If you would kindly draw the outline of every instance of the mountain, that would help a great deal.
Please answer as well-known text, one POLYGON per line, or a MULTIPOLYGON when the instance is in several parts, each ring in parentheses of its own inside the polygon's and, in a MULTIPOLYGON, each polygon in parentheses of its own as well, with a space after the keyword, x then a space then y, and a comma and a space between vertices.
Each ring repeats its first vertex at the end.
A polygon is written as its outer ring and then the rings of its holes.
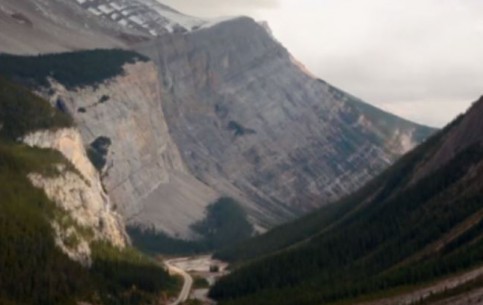
POLYGON ((0 0, 2 11, 8 15, 3 22, 10 24, 1 31, 6 39, 0 50, 18 55, 45 52, 57 54, 28 57, 3 55, 0 59, 3 74, 23 83, 73 117, 90 154, 97 160, 103 183, 114 204, 130 226, 164 233, 171 237, 194 240, 201 237, 192 227, 204 219, 209 206, 222 197, 230 197, 241 204, 258 231, 262 231, 301 215, 356 190, 432 133, 433 129, 410 122, 377 109, 311 75, 269 32, 265 26, 245 17, 205 20, 184 15, 154 1, 145 0, 89 1, 74 0, 22 1, 0 0), (134 50, 143 56, 128 50, 92 51, 93 48, 117 48, 134 50), (65 36, 45 36, 52 33, 65 33, 65 36), (67 50, 78 50, 73 53, 59 53, 67 50), (19 21, 20 15, 31 22, 19 21), (38 33, 45 28, 49 33, 38 33))
POLYGON ((220 258, 242 265, 225 278, 221 279, 211 291, 211 295, 222 304, 340 304, 459 304, 469 298, 469 291, 476 293, 481 286, 483 253, 483 212, 481 203, 483 199, 483 142, 481 117, 483 113, 483 96, 470 110, 400 160, 357 192, 296 221, 277 228, 268 233, 216 254, 220 258))
POLYGON ((250 214, 261 227, 269 227, 309 211, 320 204, 332 201, 358 188, 431 133, 432 129, 414 124, 378 110, 316 78, 306 72, 263 26, 248 18, 241 17, 225 21, 184 35, 166 36, 142 44, 135 49, 154 60, 158 66, 163 94, 163 107, 171 134, 191 172, 198 178, 222 193, 228 194, 246 205, 250 214))
POLYGON ((129 247, 123 223, 103 189, 98 173, 88 159, 81 137, 69 116, 50 106, 48 102, 31 93, 22 87, 0 77, 0 196, 1 200, 0 209, 0 304, 77 304, 84 302, 95 304, 152 304, 158 301, 162 291, 173 291, 178 283, 161 267, 129 247))

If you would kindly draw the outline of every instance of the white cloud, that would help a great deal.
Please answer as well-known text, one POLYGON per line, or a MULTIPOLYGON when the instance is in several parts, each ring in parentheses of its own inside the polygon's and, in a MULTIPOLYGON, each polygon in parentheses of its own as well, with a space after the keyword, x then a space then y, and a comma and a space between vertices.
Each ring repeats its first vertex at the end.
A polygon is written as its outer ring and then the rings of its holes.
POLYGON ((170 0, 165 2, 193 14, 206 16, 248 14, 260 19, 268 20, 277 38, 318 76, 367 101, 397 114, 431 125, 442 126, 467 107, 483 93, 483 0, 407 0, 403 1, 387 0, 277 0, 270 1, 240 0, 235 1, 217 0, 198 1, 192 0, 170 0))

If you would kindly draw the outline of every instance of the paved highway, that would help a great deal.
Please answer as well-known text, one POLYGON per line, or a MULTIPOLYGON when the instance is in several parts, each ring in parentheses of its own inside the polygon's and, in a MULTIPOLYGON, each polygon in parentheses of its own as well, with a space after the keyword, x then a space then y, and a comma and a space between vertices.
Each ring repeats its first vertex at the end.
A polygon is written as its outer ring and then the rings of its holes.
POLYGON ((168 305, 178 305, 186 301, 188 298, 190 294, 193 283, 193 280, 191 276, 186 272, 180 268, 175 266, 174 264, 175 262, 180 260, 181 259, 176 259, 174 260, 169 260, 165 262, 166 265, 171 273, 175 273, 180 275, 183 277, 183 281, 184 281, 182 289, 177 299, 173 302, 168 305))

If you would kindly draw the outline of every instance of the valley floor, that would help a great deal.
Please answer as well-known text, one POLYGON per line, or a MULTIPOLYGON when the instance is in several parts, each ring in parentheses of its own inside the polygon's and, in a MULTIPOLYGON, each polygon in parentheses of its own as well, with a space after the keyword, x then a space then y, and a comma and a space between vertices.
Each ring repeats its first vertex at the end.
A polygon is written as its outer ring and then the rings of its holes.
POLYGON ((209 287, 196 287, 196 283, 194 286, 194 278, 204 279, 211 287, 218 278, 227 274, 226 268, 228 267, 228 264, 212 258, 212 257, 208 255, 206 256, 200 256, 176 258, 165 261, 165 263, 171 273, 177 274, 183 277, 184 284, 177 299, 172 301, 169 305, 179 305, 191 299, 197 300, 204 304, 212 304, 215 302, 208 298, 209 287), (211 267, 216 267, 218 271, 210 271, 211 267))
MULTIPOLYGON (((353 305, 460 305, 483 304, 483 265, 481 267, 438 281, 424 287, 402 293, 397 293, 390 297, 368 301, 352 302, 346 303, 353 305)), ((208 298, 209 287, 197 287, 194 284, 194 278, 200 278, 205 279, 211 287, 217 279, 227 274, 228 264, 214 259, 210 256, 197 256, 193 257, 185 257, 170 259, 164 262, 172 274, 180 275, 183 279, 184 283, 181 291, 176 299, 172 299, 170 305, 175 305, 184 304, 190 300, 196 300, 204 304, 215 304, 214 301, 208 298), (212 266, 217 266, 220 270, 216 272, 209 271, 212 266)))
POLYGON ((181 290, 177 298, 168 304, 171 305, 176 305, 180 304, 184 302, 188 299, 191 289, 192 289, 193 279, 189 274, 175 265, 176 264, 176 260, 169 260, 165 262, 165 263, 170 273, 170 274, 174 275, 175 274, 181 276, 183 280, 183 285, 181 290))

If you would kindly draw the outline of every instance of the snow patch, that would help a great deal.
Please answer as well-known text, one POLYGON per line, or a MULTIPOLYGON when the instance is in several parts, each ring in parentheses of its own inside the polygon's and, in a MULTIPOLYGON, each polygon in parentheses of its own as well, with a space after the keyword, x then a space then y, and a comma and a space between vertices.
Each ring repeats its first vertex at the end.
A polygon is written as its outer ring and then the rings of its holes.
POLYGON ((220 23, 239 17, 226 17, 211 19, 204 19, 186 15, 176 11, 156 0, 98 0, 94 1, 82 0, 71 0, 85 10, 96 16, 105 18, 116 21, 120 25, 124 27, 137 29, 152 36, 158 36, 164 33, 183 32, 188 32, 204 28, 208 28, 220 23))
POLYGON ((209 28, 225 22, 241 18, 243 18, 243 16, 225 16, 223 17, 213 18, 206 21, 200 28, 209 28))
POLYGON ((167 21, 167 27, 172 30, 177 26, 181 27, 189 31, 206 23, 206 20, 199 18, 186 15, 175 11, 163 5, 159 2, 154 4, 152 0, 138 0, 142 3, 146 5, 156 12, 167 21))

